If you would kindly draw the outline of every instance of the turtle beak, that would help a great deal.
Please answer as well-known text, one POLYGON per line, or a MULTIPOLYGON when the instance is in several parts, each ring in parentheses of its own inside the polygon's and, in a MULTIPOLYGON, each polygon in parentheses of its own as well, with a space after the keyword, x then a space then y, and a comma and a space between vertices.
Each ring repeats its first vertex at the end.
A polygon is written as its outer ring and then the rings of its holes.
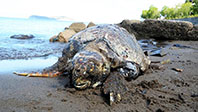
POLYGON ((79 89, 85 89, 91 85, 91 81, 84 79, 79 78, 74 82, 74 86, 79 89))

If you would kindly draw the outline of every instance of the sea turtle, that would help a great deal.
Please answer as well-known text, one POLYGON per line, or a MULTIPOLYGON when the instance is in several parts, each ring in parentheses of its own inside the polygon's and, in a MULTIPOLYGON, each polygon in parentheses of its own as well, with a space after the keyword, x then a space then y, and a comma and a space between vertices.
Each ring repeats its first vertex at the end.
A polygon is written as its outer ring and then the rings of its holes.
POLYGON ((55 76, 62 73, 66 73, 71 76, 71 81, 73 86, 78 89, 84 89, 92 87, 94 88, 100 85, 104 94, 110 95, 110 105, 121 100, 121 96, 127 91, 126 81, 125 79, 129 80, 137 78, 139 74, 143 72, 149 67, 150 61, 147 56, 143 52, 143 51, 139 45, 134 35, 130 34, 124 29, 116 25, 109 25, 100 25, 91 27, 84 30, 78 33, 71 37, 71 38, 64 49, 62 55, 59 59, 54 65, 43 70, 42 74, 38 73, 34 74, 18 74, 18 75, 41 76, 55 76))

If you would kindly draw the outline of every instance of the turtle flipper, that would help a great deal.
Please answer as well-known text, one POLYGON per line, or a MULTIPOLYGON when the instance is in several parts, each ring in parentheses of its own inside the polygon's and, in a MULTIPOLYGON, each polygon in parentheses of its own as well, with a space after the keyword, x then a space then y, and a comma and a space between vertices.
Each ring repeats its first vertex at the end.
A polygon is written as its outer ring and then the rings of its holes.
POLYGON ((131 81, 129 80, 136 79, 140 74, 140 69, 138 64, 131 62, 126 62, 124 66, 121 68, 120 67, 118 71, 120 72, 121 76, 122 74, 127 80, 131 81))
POLYGON ((108 78, 106 80, 103 85, 103 92, 105 95, 109 95, 109 104, 112 105, 115 103, 120 102, 121 100, 122 95, 123 95, 127 92, 128 88, 127 89, 126 81, 123 76, 120 75, 119 72, 112 72, 108 78))
POLYGON ((37 73, 39 72, 35 73, 22 73, 12 72, 15 74, 21 76, 34 77, 56 77, 60 75, 62 73, 58 72, 54 72, 56 73, 51 72, 47 73, 37 73))

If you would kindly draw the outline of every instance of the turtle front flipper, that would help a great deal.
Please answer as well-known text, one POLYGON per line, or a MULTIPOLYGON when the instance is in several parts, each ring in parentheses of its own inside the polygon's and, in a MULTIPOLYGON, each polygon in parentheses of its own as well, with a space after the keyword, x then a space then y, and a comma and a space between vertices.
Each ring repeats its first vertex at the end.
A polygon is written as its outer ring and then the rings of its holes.
POLYGON ((118 72, 119 71, 121 75, 125 77, 126 80, 131 81, 132 79, 136 79, 141 73, 139 65, 133 62, 126 61, 128 62, 125 62, 124 66, 120 68, 119 68, 118 72))
POLYGON ((44 73, 37 73, 39 72, 35 73, 22 73, 12 72, 15 74, 21 76, 34 77, 56 77, 60 75, 62 73, 58 72, 54 72, 44 73))
POLYGON ((110 73, 110 75, 106 80, 103 85, 103 92, 105 95, 109 95, 109 104, 112 105, 115 103, 116 103, 121 101, 122 97, 128 90, 126 83, 126 81, 123 76, 120 75, 119 72, 114 72, 110 73))

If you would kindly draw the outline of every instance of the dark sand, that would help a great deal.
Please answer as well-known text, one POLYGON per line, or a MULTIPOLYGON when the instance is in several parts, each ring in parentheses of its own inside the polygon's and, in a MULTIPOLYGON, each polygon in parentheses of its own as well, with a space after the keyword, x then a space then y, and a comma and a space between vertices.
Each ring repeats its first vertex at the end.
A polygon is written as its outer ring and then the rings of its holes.
MULTIPOLYGON (((128 83, 129 89, 127 93, 123 98, 121 102, 112 106, 109 106, 107 100, 102 97, 99 89, 90 89, 82 91, 77 91, 73 88, 67 88, 63 87, 68 83, 68 78, 64 76, 59 77, 55 78, 32 78, 16 76, 10 72, 6 74, 0 74, 0 112, 20 112, 27 111, 38 112, 42 111, 65 112, 93 112, 107 112, 111 111, 128 112, 136 112, 155 111, 160 112, 164 111, 193 112, 198 112, 198 50, 190 48, 173 48, 167 47, 166 50, 169 53, 163 57, 150 57, 154 61, 161 61, 169 59, 172 61, 166 64, 162 64, 163 68, 159 70, 154 69, 149 71, 135 80, 128 83), (177 72, 171 69, 174 68, 179 68, 184 70, 181 72, 177 72)), ((193 47, 198 49, 198 41, 176 41, 172 42, 165 42, 171 44, 179 43, 180 44, 193 47)))

